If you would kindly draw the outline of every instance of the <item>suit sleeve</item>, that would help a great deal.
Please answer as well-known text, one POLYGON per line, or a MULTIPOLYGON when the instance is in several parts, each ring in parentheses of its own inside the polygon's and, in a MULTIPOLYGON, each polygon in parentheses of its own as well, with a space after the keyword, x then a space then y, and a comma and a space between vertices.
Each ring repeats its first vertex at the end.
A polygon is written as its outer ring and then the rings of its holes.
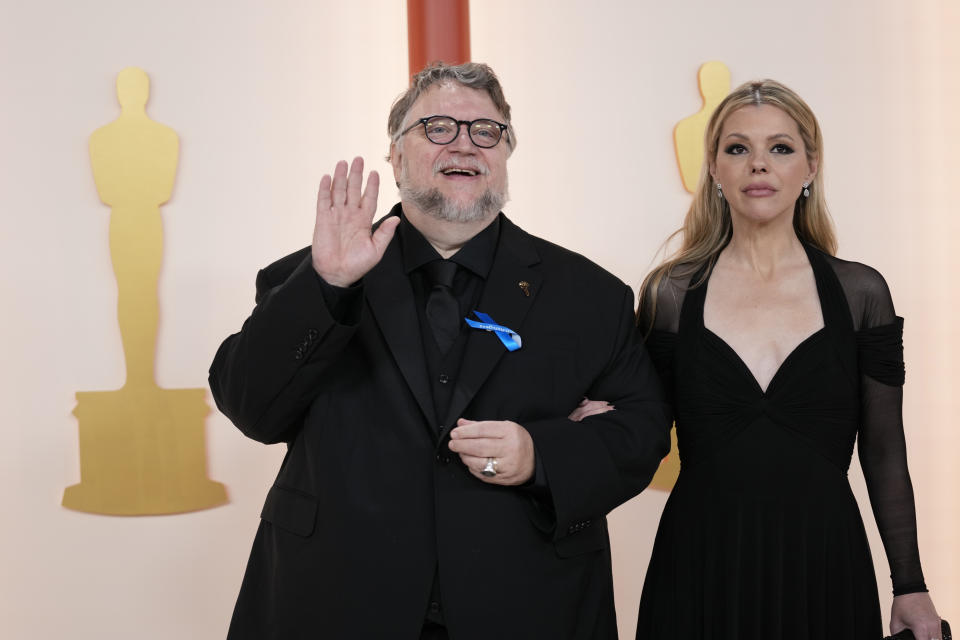
POLYGON ((340 298, 313 271, 308 249, 289 256, 259 272, 257 280, 257 305, 239 332, 228 337, 219 348, 210 369, 209 382, 217 407, 248 437, 266 443, 290 441, 302 422, 303 416, 316 395, 320 376, 332 365, 355 333, 362 307, 362 295, 353 290, 340 298), (332 310, 328 300, 336 300, 332 310))
POLYGON ((608 400, 616 409, 575 422, 565 418, 531 421, 523 425, 532 435, 538 454, 538 462, 543 465, 555 516, 554 539, 558 540, 588 527, 619 505, 636 495, 649 484, 661 460, 669 450, 669 411, 663 399, 660 383, 649 356, 635 327, 632 290, 626 286, 615 328, 613 347, 606 365, 589 390, 588 398, 608 400))

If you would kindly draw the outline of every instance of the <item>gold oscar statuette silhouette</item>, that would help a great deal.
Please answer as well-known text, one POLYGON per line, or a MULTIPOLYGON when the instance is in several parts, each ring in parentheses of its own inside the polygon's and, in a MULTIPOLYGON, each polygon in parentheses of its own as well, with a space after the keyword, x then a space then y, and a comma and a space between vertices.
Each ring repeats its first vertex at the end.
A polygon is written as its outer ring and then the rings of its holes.
POLYGON ((670 451, 666 457, 662 460, 649 486, 652 489, 666 491, 671 491, 678 477, 680 469, 680 462, 678 450, 676 430, 674 426, 670 431, 671 439, 671 446, 670 451))
POLYGON ((225 486, 206 477, 205 417, 209 413, 204 388, 164 389, 155 384, 154 373, 159 313, 158 282, 162 259, 163 233, 159 206, 170 199, 180 150, 175 131, 149 119, 144 109, 149 95, 149 79, 143 70, 129 66, 117 75, 117 93, 121 109, 120 117, 91 134, 89 149, 95 182, 101 200, 110 207, 109 243, 118 289, 118 318, 126 368, 126 382, 119 390, 77 392, 74 412, 79 424, 81 483, 65 488, 62 505, 78 511, 117 515, 167 514, 206 509, 227 502, 225 486))
POLYGON ((726 65, 718 61, 705 62, 699 69, 698 74, 699 89, 703 100, 703 106, 699 112, 680 121, 674 129, 675 151, 684 188, 690 193, 694 192, 701 173, 704 154, 704 134, 710 117, 717 106, 730 92, 731 75, 726 65))

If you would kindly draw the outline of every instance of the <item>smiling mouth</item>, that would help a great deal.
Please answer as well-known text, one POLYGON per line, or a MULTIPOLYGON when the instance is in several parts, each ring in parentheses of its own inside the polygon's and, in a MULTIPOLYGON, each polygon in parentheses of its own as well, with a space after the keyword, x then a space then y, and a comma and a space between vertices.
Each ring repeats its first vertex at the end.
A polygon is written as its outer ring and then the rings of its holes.
POLYGON ((464 168, 449 168, 441 171, 442 174, 446 176, 464 176, 473 177, 478 175, 479 173, 477 170, 464 168))

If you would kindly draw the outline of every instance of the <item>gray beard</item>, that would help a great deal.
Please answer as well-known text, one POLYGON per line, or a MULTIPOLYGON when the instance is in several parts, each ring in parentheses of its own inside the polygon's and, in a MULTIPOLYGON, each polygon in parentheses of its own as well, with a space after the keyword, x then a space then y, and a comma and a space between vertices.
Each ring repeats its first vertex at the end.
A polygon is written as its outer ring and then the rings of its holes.
POLYGON ((424 213, 439 220, 450 222, 465 223, 478 221, 498 212, 502 209, 507 200, 506 192, 495 192, 490 189, 485 190, 482 195, 471 203, 466 205, 460 205, 450 201, 437 188, 418 190, 403 186, 399 188, 401 200, 408 201, 412 203, 424 213))

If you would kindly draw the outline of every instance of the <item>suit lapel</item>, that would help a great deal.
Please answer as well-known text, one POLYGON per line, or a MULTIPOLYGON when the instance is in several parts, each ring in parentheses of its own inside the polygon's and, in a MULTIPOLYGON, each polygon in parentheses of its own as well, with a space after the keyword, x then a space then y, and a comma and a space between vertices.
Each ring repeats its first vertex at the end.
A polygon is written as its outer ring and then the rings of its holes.
POLYGON ((437 424, 429 382, 412 287, 404 271, 399 246, 399 239, 395 236, 381 260, 364 278, 366 296, 380 330, 403 376, 414 395, 431 429, 437 424))
MULTIPOLYGON (((477 309, 491 316, 496 323, 513 330, 523 337, 523 320, 539 294, 542 278, 539 272, 530 267, 540 261, 530 237, 504 216, 497 252, 477 309)), ((459 417, 477 393, 500 359, 509 355, 501 341, 491 332, 473 330, 468 337, 464 356, 447 415, 443 424, 451 428, 455 419, 459 417)))

